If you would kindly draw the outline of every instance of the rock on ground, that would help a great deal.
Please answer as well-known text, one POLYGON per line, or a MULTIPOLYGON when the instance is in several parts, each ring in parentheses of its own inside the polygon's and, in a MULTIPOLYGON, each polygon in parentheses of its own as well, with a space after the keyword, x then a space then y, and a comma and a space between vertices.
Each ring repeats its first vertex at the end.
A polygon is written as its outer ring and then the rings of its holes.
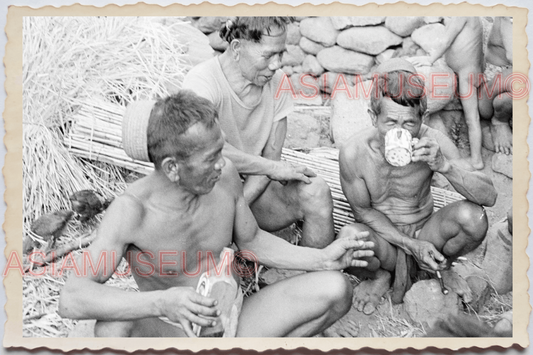
POLYGON ((509 232, 507 226, 507 221, 495 224, 488 232, 486 238, 486 250, 483 262, 481 268, 489 279, 490 283, 499 294, 504 294, 512 290, 512 266, 513 262, 512 245, 512 236, 509 232))
POLYGON ((321 75, 324 71, 324 69, 320 64, 314 55, 307 55, 304 60, 302 64, 302 69, 304 73, 308 73, 313 75, 317 77, 321 75))
MULTIPOLYGON (((425 81, 425 85, 427 94, 427 106, 430 113, 436 112, 442 109, 455 98, 455 74, 445 63, 443 60, 438 60, 431 66, 421 66, 416 68, 418 74, 420 74, 425 81)), ((413 60, 410 58, 405 58, 408 60, 413 60)))
POLYGON ((335 72, 358 74, 365 74, 369 72, 374 63, 374 57, 361 53, 348 50, 338 46, 332 46, 334 47, 326 48, 318 53, 317 58, 322 67, 330 71, 335 72))
POLYGON ((425 16, 424 18, 424 22, 428 24, 437 23, 438 23, 442 22, 443 18, 444 17, 438 16, 425 16))
POLYGON ((325 48, 324 46, 307 38, 302 36, 299 43, 299 46, 307 53, 315 55, 325 48))
POLYGON ((290 78, 296 95, 301 96, 305 99, 312 99, 315 97, 320 95, 320 87, 317 78, 313 76, 308 74, 294 73, 290 78))
POLYGON ((368 112, 370 101, 363 93, 363 88, 368 92, 370 92, 371 81, 359 82, 355 87, 351 86, 349 89, 352 94, 352 98, 343 92, 339 92, 332 100, 332 114, 330 124, 333 140, 338 148, 350 137, 354 134, 362 130, 372 126, 371 118, 368 112), (354 93, 357 88, 357 95, 354 93))
POLYGON ((492 289, 486 279, 482 277, 473 275, 466 278, 466 281, 472 292, 473 300, 468 304, 474 311, 479 312, 482 310, 485 303, 489 300, 492 293, 492 289))
POLYGON ((438 23, 426 25, 417 29, 412 33, 411 37, 415 43, 419 46, 426 52, 431 54, 436 50, 434 49, 438 47, 445 41, 445 26, 438 23))
POLYGON ((440 319, 446 319, 447 315, 458 314, 461 306, 461 302, 458 295, 450 289, 448 294, 444 295, 441 290, 439 282, 436 279, 420 281, 414 284, 410 290, 405 294, 404 301, 404 308, 406 312, 413 321, 424 323, 431 327, 440 319))
POLYGON ((376 16, 372 17, 372 16, 368 17, 362 16, 334 16, 336 17, 331 17, 331 21, 335 29, 340 30, 347 29, 345 28, 356 26, 367 26, 376 25, 380 24, 384 22, 386 17, 384 16, 376 16))
POLYGON ((375 27, 354 27, 343 31, 338 35, 337 40, 338 45, 346 49, 373 55, 379 54, 389 47, 401 44, 403 40, 401 37, 393 33, 384 26, 377 26, 375 27))
POLYGON ((410 56, 414 56, 420 47, 413 41, 411 37, 405 37, 402 43, 403 55, 410 56))
POLYGON ((288 115, 287 123, 288 121, 286 140, 284 145, 289 148, 313 148, 319 145, 321 129, 320 123, 311 115, 298 112, 294 112, 288 115))
POLYGON ((485 120, 481 120, 480 123, 481 123, 482 137, 482 146, 487 149, 493 152, 495 152, 495 148, 494 143, 492 139, 491 129, 490 122, 485 120))
POLYGON ((332 23, 329 17, 319 17, 315 18, 311 18, 305 19, 300 22, 300 33, 304 36, 327 47, 331 47, 336 43, 336 39, 339 32, 334 28, 332 23))
POLYGON ((512 336, 513 322, 513 311, 511 310, 512 311, 508 311, 501 315, 501 319, 498 321, 494 327, 494 331, 498 334, 508 334, 508 336, 512 336))
POLYGON ((396 17, 392 16, 387 18, 385 21, 385 25, 389 30, 398 35, 402 37, 410 36, 414 30, 421 26, 425 24, 424 17, 412 17, 408 16, 396 17))
POLYGON ((512 179, 513 177, 513 156, 511 155, 507 155, 499 153, 493 155, 492 160, 492 169, 496 172, 500 173, 512 179))
POLYGON ((295 45, 286 45, 286 52, 284 52, 282 59, 282 65, 285 66, 295 66, 300 65, 303 61, 305 57, 305 54, 299 46, 295 45))
POLYGON ((292 23, 287 26, 287 35, 286 44, 294 45, 298 45, 301 38, 302 37, 300 32, 299 25, 298 23, 292 23))
POLYGON ((375 57, 376 64, 378 64, 378 65, 394 57, 396 50, 392 49, 387 49, 375 57))
POLYGON ((474 254, 467 254, 468 261, 454 266, 453 270, 458 273, 461 277, 465 278, 470 286, 472 277, 477 277, 488 282, 490 288, 490 292, 496 291, 498 294, 502 295, 512 291, 512 266, 513 262, 512 251, 512 236, 509 232, 506 219, 490 225, 484 241, 476 250, 474 254))
POLYGON ((280 69, 289 77, 294 73, 293 67, 291 66, 284 66, 280 69))
POLYGON ((318 81, 319 86, 320 90, 329 94, 336 95, 336 93, 344 91, 345 92, 350 90, 349 86, 353 86, 355 76, 353 75, 341 73, 331 72, 324 72, 320 77, 318 81))

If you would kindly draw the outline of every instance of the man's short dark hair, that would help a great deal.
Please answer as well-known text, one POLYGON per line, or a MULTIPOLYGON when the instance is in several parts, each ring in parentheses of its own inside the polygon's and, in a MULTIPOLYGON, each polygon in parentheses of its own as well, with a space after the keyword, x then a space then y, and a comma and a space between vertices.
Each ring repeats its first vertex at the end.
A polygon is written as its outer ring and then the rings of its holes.
POLYGON ((252 41, 256 43, 260 42, 263 35, 270 35, 271 30, 275 28, 279 28, 285 31, 288 24, 294 21, 294 17, 237 17, 232 20, 228 20, 221 28, 219 33, 221 38, 229 43, 230 43, 235 39, 242 39, 252 41))
POLYGON ((194 151, 194 147, 183 144, 182 138, 184 133, 192 126, 198 123, 204 124, 207 129, 213 127, 216 123, 218 116, 217 112, 213 104, 208 100, 188 90, 181 90, 180 92, 160 100, 156 102, 151 112, 148 124, 147 133, 147 138, 148 154, 151 162, 154 163, 156 169, 159 169, 163 160, 167 157, 175 157, 179 159, 185 159, 191 155, 194 151))
POLYGON ((424 85, 424 80, 417 74, 411 72, 399 70, 390 72, 380 73, 373 79, 371 94, 371 109, 378 115, 381 111, 380 102, 384 96, 403 106, 416 108, 421 117, 426 111, 427 107, 427 103, 424 85))

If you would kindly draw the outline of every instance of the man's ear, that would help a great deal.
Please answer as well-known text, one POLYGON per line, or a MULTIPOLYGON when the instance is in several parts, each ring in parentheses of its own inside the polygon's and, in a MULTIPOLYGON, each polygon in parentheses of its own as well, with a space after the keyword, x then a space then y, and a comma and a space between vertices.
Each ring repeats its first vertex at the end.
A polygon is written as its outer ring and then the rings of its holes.
POLYGON ((372 124, 375 128, 377 125, 377 114, 370 108, 369 107, 367 111, 371 119, 372 123, 372 124))
POLYGON ((161 164, 162 170, 169 179, 173 182, 178 182, 179 180, 179 166, 177 161, 176 158, 172 157, 166 157, 161 164))
POLYGON ((430 112, 429 114, 429 110, 427 110, 423 113, 422 118, 422 123, 425 124, 426 124, 429 118, 430 112))
POLYGON ((230 47, 232 51, 233 57, 234 60, 238 61, 240 56, 240 52, 242 49, 242 43, 240 40, 236 39, 235 39, 230 43, 230 47))

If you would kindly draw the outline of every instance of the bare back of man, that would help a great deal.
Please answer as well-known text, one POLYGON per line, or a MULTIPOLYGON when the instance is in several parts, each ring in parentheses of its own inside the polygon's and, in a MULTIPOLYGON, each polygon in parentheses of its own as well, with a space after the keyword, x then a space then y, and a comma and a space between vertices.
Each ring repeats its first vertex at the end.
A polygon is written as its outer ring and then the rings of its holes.
POLYGON ((445 58, 446 62, 454 72, 459 73, 472 74, 476 76, 484 71, 483 65, 484 61, 483 54, 483 46, 482 25, 480 19, 476 17, 464 17, 460 18, 454 17, 445 19, 446 26, 461 27, 457 35, 448 49, 445 54, 445 58))
MULTIPOLYGON (((354 136, 341 150, 341 174, 356 174, 356 178, 343 178, 343 188, 350 202, 356 195, 350 196, 350 191, 364 187, 368 192, 366 199, 358 194, 359 203, 364 207, 377 211, 380 215, 372 216, 370 212, 354 207, 355 219, 366 222, 351 225, 357 231, 369 231, 371 240, 375 243, 375 257, 368 260, 370 267, 365 270, 349 270, 353 273, 369 280, 363 281, 354 291, 354 307, 366 314, 373 313, 390 286, 391 274, 396 269, 397 247, 409 253, 401 243, 395 244, 385 239, 382 234, 397 233, 403 236, 430 243, 450 261, 474 249, 484 237, 487 226, 484 210, 479 206, 467 201, 453 203, 433 213, 433 201, 430 188, 433 171, 424 162, 413 162, 401 168, 394 167, 385 160, 382 150, 382 145, 375 129, 371 128, 354 136), (360 187, 350 186, 351 183, 361 185, 360 187)), ((448 159, 459 159, 458 153, 442 133, 423 125, 418 137, 436 139, 448 159)), ((469 290, 466 283, 457 283, 449 274, 447 284, 455 284, 455 290, 460 294, 469 297, 469 290)))

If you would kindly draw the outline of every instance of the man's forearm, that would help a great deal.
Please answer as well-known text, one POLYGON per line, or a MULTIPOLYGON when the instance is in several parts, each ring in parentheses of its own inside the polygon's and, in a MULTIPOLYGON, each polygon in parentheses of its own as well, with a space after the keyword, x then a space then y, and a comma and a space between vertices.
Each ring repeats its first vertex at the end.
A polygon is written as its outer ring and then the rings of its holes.
POLYGON ((62 317, 78 319, 116 320, 116 321, 137 319, 149 317, 160 316, 158 304, 160 298, 158 295, 161 291, 141 292, 130 292, 90 281, 82 279, 77 279, 65 287, 62 292, 59 304, 59 312, 62 317))
POLYGON ((269 159, 245 153, 226 142, 223 149, 223 155, 227 158, 231 160, 240 174, 251 175, 268 175, 272 173, 275 169, 275 162, 269 159))
POLYGON ((244 184, 243 189, 244 196, 247 203, 249 205, 255 201, 266 189, 271 181, 268 177, 264 176, 256 175, 251 175, 247 177, 247 178, 244 184))
POLYGON ((325 265, 321 249, 295 246, 289 243, 284 240, 264 231, 259 230, 257 236, 250 242, 238 244, 240 249, 250 251, 256 257, 258 262, 268 267, 297 270, 312 271, 325 270, 325 265))
POLYGON ((448 161, 444 168, 439 172, 444 175, 456 190, 468 200, 477 204, 490 207, 494 205, 497 197, 497 193, 490 179, 482 173, 475 171, 470 171, 462 168, 452 161, 448 161))

